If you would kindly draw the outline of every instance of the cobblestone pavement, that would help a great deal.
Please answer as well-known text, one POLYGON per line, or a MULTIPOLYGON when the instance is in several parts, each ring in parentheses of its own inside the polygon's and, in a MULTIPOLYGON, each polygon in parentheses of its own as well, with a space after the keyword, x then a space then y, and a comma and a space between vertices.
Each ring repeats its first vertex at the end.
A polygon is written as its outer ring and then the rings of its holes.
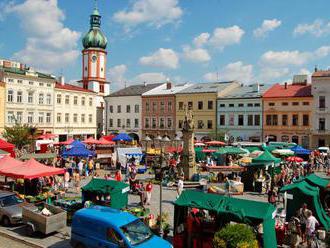
POLYGON ((20 242, 13 240, 12 239, 1 236, 0 237, 0 248, 29 248, 30 246, 25 245, 20 242))

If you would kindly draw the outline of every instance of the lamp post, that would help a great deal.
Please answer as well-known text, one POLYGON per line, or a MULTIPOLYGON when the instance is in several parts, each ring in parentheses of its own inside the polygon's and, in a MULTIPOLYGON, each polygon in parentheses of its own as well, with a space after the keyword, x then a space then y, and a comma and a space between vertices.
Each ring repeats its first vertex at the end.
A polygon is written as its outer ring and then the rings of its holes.
POLYGON ((148 166, 147 160, 148 152, 148 142, 152 141, 152 139, 147 135, 145 138, 146 145, 146 149, 145 153, 146 151, 145 162, 146 166, 148 166))
POLYGON ((163 139, 161 136, 159 136, 155 139, 159 141, 161 151, 160 158, 161 175, 160 176, 160 191, 159 199, 160 197, 159 206, 159 234, 162 238, 163 236, 162 218, 162 192, 163 188, 162 184, 163 180, 163 162, 165 162, 164 157, 163 149, 163 145, 171 141, 166 135, 163 139))

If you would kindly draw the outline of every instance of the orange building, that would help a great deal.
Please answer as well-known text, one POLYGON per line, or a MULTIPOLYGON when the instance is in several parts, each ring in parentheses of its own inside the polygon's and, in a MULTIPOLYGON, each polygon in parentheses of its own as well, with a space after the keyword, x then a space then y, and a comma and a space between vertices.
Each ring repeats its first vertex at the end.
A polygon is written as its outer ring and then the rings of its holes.
POLYGON ((265 92, 263 96, 263 104, 264 108, 263 113, 263 126, 264 136, 269 141, 294 142, 303 146, 304 147, 309 148, 311 143, 312 111, 313 98, 311 92, 311 85, 307 84, 307 80, 303 80, 303 82, 295 82, 291 84, 284 83, 284 85, 276 84, 274 85, 265 92))

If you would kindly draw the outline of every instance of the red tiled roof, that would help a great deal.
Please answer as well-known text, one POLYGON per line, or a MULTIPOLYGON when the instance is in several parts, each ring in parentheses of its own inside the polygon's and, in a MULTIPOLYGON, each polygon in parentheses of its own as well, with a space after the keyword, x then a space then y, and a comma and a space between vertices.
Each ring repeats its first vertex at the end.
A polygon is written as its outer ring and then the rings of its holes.
POLYGON ((68 84, 65 84, 63 85, 59 83, 56 83, 55 86, 55 88, 60 89, 66 90, 79 91, 86 92, 95 93, 97 93, 88 89, 84 89, 84 88, 68 84))
POLYGON ((286 89, 285 86, 286 85, 276 84, 270 88, 263 94, 263 98, 272 98, 291 97, 312 97, 311 90, 311 85, 309 84, 305 85, 297 84, 288 84, 286 89))
POLYGON ((327 71, 317 71, 312 74, 312 77, 330 77, 330 70, 325 70, 327 71))

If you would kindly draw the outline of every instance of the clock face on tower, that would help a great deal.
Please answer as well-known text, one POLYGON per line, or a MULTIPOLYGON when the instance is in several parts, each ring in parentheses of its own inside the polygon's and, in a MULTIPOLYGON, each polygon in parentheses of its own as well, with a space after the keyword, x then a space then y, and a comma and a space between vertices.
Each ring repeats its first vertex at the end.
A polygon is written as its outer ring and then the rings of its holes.
POLYGON ((95 63, 97 61, 97 57, 98 56, 94 55, 92 57, 92 62, 95 63))

